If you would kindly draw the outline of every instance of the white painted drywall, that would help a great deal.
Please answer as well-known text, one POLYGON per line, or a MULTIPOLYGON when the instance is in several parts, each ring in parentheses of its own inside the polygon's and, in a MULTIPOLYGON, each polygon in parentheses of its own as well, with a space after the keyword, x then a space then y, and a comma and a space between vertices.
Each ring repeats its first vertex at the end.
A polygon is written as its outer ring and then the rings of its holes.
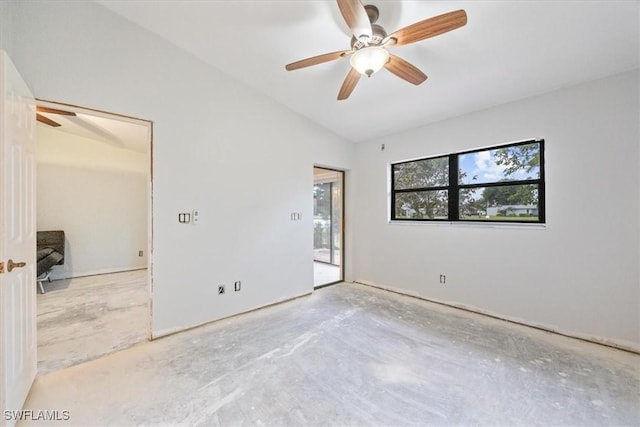
POLYGON ((147 264, 147 246, 148 188, 149 166, 146 154, 111 146, 106 143, 73 135, 39 124, 37 132, 37 230, 64 230, 66 239, 65 260, 63 265, 54 267, 51 278, 55 279, 145 268, 147 264), (142 249, 143 257, 137 256, 142 249))
POLYGON ((7 10, 14 29, 13 46, 8 46, 10 55, 37 97, 153 120, 153 315, 152 328, 155 336, 310 292, 313 288, 312 251, 313 239, 312 216, 313 164, 319 164, 347 169, 351 168, 352 146, 339 137, 256 92, 172 45, 92 2, 63 2, 31 1, 13 3, 7 10), (200 222, 196 225, 178 224, 178 211, 200 210, 200 222), (232 285, 235 280, 242 280, 242 292, 217 296, 217 284, 232 285), (302 212, 302 221, 291 221, 290 212, 302 212))
POLYGON ((354 278, 359 281, 395 288, 431 299, 473 307, 503 316, 640 349, 639 204, 639 70, 633 71, 438 123, 357 146, 355 218, 354 278), (546 140, 546 227, 499 227, 438 224, 388 224, 388 163, 402 160, 466 150, 538 137, 546 140), (447 285, 439 284, 439 274, 447 274, 447 285))

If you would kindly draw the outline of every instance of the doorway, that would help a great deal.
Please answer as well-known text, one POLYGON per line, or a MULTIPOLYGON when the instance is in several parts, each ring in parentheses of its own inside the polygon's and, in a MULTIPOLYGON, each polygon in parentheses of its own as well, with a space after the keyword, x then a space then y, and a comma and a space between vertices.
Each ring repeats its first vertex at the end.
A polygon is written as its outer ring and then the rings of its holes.
POLYGON ((43 374, 104 356, 150 338, 152 273, 150 256, 152 247, 151 199, 152 181, 151 171, 152 123, 141 119, 66 104, 37 100, 38 123, 36 140, 37 196, 36 224, 39 235, 56 230, 64 232, 63 260, 52 267, 37 296, 38 372, 43 374))
POLYGON ((314 167, 314 184, 313 188, 314 208, 313 214, 314 232, 314 287, 317 288, 344 281, 344 172, 337 170, 321 167, 314 167))

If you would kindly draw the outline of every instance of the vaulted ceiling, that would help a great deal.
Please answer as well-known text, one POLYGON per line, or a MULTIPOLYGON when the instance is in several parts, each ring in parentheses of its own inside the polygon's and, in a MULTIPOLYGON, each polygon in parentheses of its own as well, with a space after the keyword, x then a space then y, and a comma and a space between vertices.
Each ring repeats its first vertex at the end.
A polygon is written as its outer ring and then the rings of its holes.
POLYGON ((639 35, 640 3, 636 1, 528 1, 524 0, 470 1, 363 1, 377 6, 381 13, 378 21, 389 33, 414 22, 457 9, 464 9, 468 17, 468 25, 451 32, 407 46, 396 47, 393 51, 425 72, 429 78, 421 86, 414 86, 383 70, 368 78, 363 77, 349 99, 337 102, 337 93, 350 67, 348 59, 343 59, 294 71, 285 71, 285 64, 307 57, 350 48, 350 34, 335 1, 282 0, 204 1, 139 0, 123 1, 97 0, 100 4, 143 27, 304 116, 351 141, 359 142, 519 99, 639 67, 639 35))
POLYGON ((115 116, 111 114, 94 111, 77 107, 38 100, 38 128, 53 130, 81 137, 90 140, 107 144, 113 147, 144 153, 148 152, 151 138, 149 124, 136 119, 115 116))

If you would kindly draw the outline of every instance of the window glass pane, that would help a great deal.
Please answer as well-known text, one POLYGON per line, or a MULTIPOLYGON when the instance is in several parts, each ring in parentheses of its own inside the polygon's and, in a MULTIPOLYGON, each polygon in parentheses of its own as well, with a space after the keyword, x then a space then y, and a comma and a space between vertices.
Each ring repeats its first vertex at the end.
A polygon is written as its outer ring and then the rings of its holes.
POLYGON ((447 156, 441 158, 427 159, 405 163, 393 165, 394 181, 394 185, 395 189, 409 189, 447 186, 449 182, 449 165, 447 156))
POLYGON ((314 185, 313 191, 314 197, 314 261, 330 262, 331 213, 331 183, 319 183, 314 185))
POLYGON ((459 155, 459 175, 458 180, 460 184, 479 184, 506 181, 536 179, 540 178, 540 144, 537 142, 528 144, 494 149, 459 155))
POLYGON ((460 189, 459 204, 460 220, 519 221, 539 221, 539 197, 537 184, 528 185, 510 185, 465 189, 460 189))
POLYGON ((421 191, 395 194, 395 219, 447 219, 448 215, 448 191, 444 190, 435 190, 433 191, 421 191))

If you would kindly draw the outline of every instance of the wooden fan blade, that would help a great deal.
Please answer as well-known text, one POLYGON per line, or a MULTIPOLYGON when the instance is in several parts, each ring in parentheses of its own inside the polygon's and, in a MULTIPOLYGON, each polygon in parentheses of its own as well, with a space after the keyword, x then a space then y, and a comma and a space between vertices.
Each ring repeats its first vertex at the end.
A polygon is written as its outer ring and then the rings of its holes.
POLYGON ((62 126, 58 123, 40 114, 37 114, 36 112, 36 120, 44 124, 54 127, 59 127, 62 126))
POLYGON ((427 77, 423 72, 413 65, 398 56, 390 55, 389 61, 385 64, 385 68, 397 76, 415 85, 419 85, 425 81, 427 77))
POLYGON ((465 10, 459 10, 426 19, 403 28, 389 35, 385 40, 391 39, 395 39, 395 46, 406 45, 442 34, 466 25, 467 21, 467 16, 465 10))
POLYGON ((344 81, 340 89, 337 99, 340 100, 344 100, 348 98, 355 88, 361 76, 361 74, 353 68, 351 68, 344 81))
POLYGON ((334 52, 320 55, 308 58, 288 64, 284 67, 289 71, 298 69, 319 64, 327 62, 338 59, 350 51, 337 51, 339 52, 334 52))
POLYGON ((371 40, 372 36, 371 22, 365 9, 360 0, 337 0, 338 6, 343 17, 347 25, 355 38, 362 41, 371 40))
POLYGON ((73 112, 56 109, 46 107, 38 106, 37 105, 36 110, 39 112, 49 113, 67 116, 76 116, 76 113, 73 112))

